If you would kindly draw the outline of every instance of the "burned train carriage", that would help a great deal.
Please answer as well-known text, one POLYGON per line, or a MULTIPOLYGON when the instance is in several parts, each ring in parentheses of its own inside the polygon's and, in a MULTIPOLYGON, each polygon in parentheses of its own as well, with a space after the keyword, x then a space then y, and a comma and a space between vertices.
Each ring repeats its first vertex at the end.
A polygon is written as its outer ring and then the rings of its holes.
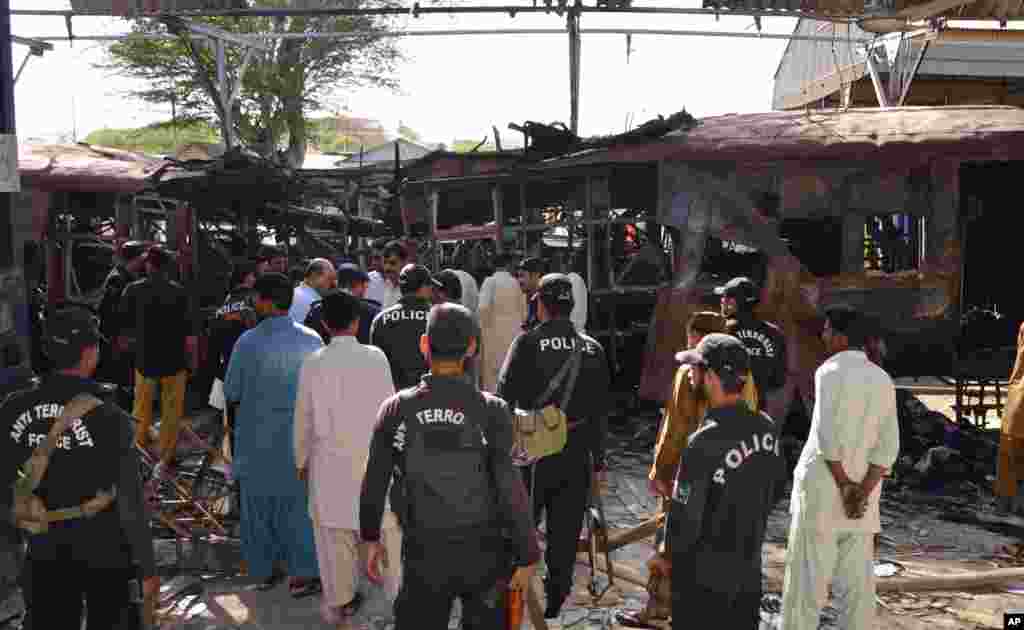
POLYGON ((759 314, 784 328, 789 358, 787 389, 789 399, 810 398, 813 372, 824 356, 819 337, 822 308, 840 302, 855 305, 875 317, 888 345, 887 368, 896 376, 954 376, 962 372, 1005 377, 1024 307, 1014 292, 999 290, 999 257, 1012 250, 1010 213, 1000 211, 1010 198, 998 188, 1023 166, 1024 110, 989 106, 766 113, 708 118, 637 143, 636 138, 531 161, 519 151, 455 159, 425 159, 420 172, 409 172, 401 205, 407 225, 425 225, 439 263, 450 253, 472 247, 544 256, 583 276, 591 293, 590 328, 606 345, 623 387, 635 385, 641 398, 663 402, 676 367, 673 356, 685 342, 683 326, 691 311, 718 306, 712 288, 736 274, 754 277, 763 286, 759 314), (779 196, 778 217, 754 211, 755 201, 767 192, 779 196), (997 314, 978 318, 987 325, 963 328, 960 318, 974 308, 997 314))

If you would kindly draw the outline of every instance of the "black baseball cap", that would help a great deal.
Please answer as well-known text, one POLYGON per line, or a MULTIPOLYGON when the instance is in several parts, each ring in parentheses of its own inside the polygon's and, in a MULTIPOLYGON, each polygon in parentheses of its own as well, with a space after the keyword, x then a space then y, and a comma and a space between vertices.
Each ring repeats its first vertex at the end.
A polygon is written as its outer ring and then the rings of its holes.
POLYGON ((444 285, 435 278, 426 267, 416 264, 407 264, 400 272, 398 281, 399 287, 402 293, 411 293, 416 291, 425 286, 430 286, 443 289, 444 285))
POLYGON ((369 282, 369 275, 356 264, 349 262, 338 265, 336 271, 339 284, 348 286, 356 282, 369 282))
POLYGON ((696 348, 681 352, 676 354, 676 360, 682 365, 697 365, 716 372, 723 380, 732 379, 740 383, 745 382, 745 376, 750 369, 750 358, 749 353, 744 344, 734 336, 721 333, 712 333, 703 338, 696 348))
POLYGON ((521 261, 518 266, 518 269, 528 272, 537 273, 544 273, 547 267, 545 263, 542 259, 535 257, 527 258, 521 261))
POLYGON ((443 286, 443 290, 447 295, 450 301, 455 302, 460 302, 462 297, 462 283, 458 274, 453 269, 447 269, 438 273, 435 277, 438 282, 443 286))
POLYGON ((479 337, 479 328, 470 311, 464 306, 451 302, 447 302, 433 306, 428 315, 426 330, 432 352, 445 356, 461 356, 467 352, 471 339, 479 337))
POLYGON ((547 303, 560 303, 574 306, 573 288, 571 280, 567 275, 559 273, 546 274, 541 280, 538 290, 539 299, 547 303))
POLYGON ((69 307, 60 310, 49 316, 46 321, 46 346, 47 354, 52 358, 71 356, 76 356, 85 348, 107 340, 100 332, 98 317, 86 309, 79 307, 69 307))
POLYGON ((133 241, 128 241, 121 245, 120 252, 120 256, 123 260, 130 261, 135 259, 147 252, 148 247, 143 241, 131 240, 133 241))
POLYGON ((731 297, 742 303, 751 304, 759 301, 759 290, 752 280, 746 277, 738 277, 731 280, 723 286, 718 287, 713 291, 717 295, 731 297))

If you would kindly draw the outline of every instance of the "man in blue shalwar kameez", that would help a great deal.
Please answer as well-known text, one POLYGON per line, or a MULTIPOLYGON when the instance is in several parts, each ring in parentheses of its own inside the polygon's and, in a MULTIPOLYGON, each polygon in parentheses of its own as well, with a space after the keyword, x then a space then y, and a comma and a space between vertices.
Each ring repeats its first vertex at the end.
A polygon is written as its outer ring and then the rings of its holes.
POLYGON ((269 273, 260 277, 255 284, 256 310, 263 322, 240 337, 231 356, 224 382, 225 401, 238 404, 233 469, 241 487, 241 528, 242 550, 251 577, 263 580, 263 589, 273 588, 282 578, 275 570, 275 564, 282 561, 287 567, 292 595, 298 597, 315 594, 319 587, 319 573, 305 481, 297 477, 292 444, 294 412, 300 369, 304 359, 323 345, 319 336, 312 330, 297 323, 288 315, 293 293, 292 284, 284 274, 269 273))

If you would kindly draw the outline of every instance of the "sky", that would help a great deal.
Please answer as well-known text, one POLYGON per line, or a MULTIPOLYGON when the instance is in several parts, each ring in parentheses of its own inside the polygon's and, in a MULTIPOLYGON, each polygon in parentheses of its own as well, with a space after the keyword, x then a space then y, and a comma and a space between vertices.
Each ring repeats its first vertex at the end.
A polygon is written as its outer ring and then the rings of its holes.
MULTIPOLYGON (((483 139, 495 124, 506 141, 512 138, 509 122, 569 122, 568 40, 566 35, 493 35, 408 37, 399 42, 406 59, 399 68, 400 92, 363 88, 332 94, 328 108, 380 120, 387 130, 396 131, 400 122, 413 129, 426 141, 449 143, 457 139, 483 139)), ((625 35, 585 34, 581 44, 580 135, 620 133, 631 119, 634 126, 661 115, 667 116, 684 108, 695 116, 770 111, 774 74, 787 41, 730 38, 633 35, 629 60, 625 35)), ((16 86, 16 115, 20 140, 80 141, 95 129, 136 127, 170 118, 170 107, 152 106, 125 96, 134 82, 93 67, 105 58, 103 43, 54 41, 55 49, 29 61, 16 86)), ((699 16, 583 15, 580 27, 734 31, 756 32, 752 18, 699 16)), ((406 17, 395 19, 394 28, 414 30, 564 28, 565 20, 552 13, 511 17, 506 14, 406 17)), ((66 35, 64 20, 59 17, 12 16, 13 34, 29 37, 66 35)), ((77 35, 127 33, 128 23, 120 19, 74 17, 73 26, 77 35)), ((12 9, 69 9, 69 0, 11 0, 12 9)), ((791 34, 795 20, 788 18, 764 18, 764 33, 791 34)), ((15 44, 14 57, 16 70, 28 49, 15 44)), ((462 0, 463 4, 510 4, 504 0, 462 0)), ((675 0, 673 6, 700 7, 699 0, 675 0)))

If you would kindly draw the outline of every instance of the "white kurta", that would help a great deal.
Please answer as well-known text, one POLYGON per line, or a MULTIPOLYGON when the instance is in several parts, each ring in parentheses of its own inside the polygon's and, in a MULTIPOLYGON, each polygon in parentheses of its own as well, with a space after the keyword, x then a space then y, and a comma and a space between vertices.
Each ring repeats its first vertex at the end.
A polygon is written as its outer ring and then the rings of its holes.
POLYGON ((321 299, 319 292, 315 289, 306 285, 304 282, 294 289, 292 305, 289 310, 289 314, 296 323, 303 324, 310 310, 313 303, 321 299))
POLYGON ((842 616, 841 628, 855 630, 871 628, 874 605, 872 535, 880 531, 879 501, 882 483, 872 492, 864 518, 853 520, 846 516, 840 494, 826 461, 840 462, 848 476, 855 481, 863 479, 871 465, 892 469, 899 452, 899 432, 894 384, 888 374, 859 351, 847 351, 836 354, 819 367, 815 375, 815 404, 809 436, 795 470, 791 502, 792 521, 789 538, 783 601, 783 630, 816 630, 821 609, 826 603, 830 581, 842 616))
POLYGON ((480 293, 479 310, 482 335, 482 348, 480 365, 482 389, 492 393, 496 391, 498 377, 508 351, 513 341, 522 331, 522 325, 527 315, 526 300, 516 278, 506 271, 501 270, 484 280, 480 293))
MULTIPOLYGON (((294 444, 296 466, 308 470, 310 511, 316 529, 317 549, 326 599, 332 607, 347 604, 353 597, 359 558, 353 551, 359 528, 359 498, 372 436, 381 403, 395 393, 387 359, 379 348, 361 344, 352 335, 332 338, 330 345, 307 357, 301 371, 296 403, 294 444)), ((389 555, 397 559, 397 550, 389 550, 389 555)))
POLYGON ((479 308, 479 292, 476 280, 470 273, 462 270, 454 270, 459 277, 462 289, 462 295, 461 304, 473 312, 477 312, 479 308))
POLYGON ((585 333, 588 316, 588 302, 589 298, 585 281, 579 274, 572 272, 567 274, 572 284, 574 304, 570 317, 578 333, 585 333))
POLYGON ((368 274, 369 278, 365 298, 379 303, 382 309, 387 308, 397 303, 401 298, 401 292, 398 286, 392 283, 378 271, 373 271, 368 274))

